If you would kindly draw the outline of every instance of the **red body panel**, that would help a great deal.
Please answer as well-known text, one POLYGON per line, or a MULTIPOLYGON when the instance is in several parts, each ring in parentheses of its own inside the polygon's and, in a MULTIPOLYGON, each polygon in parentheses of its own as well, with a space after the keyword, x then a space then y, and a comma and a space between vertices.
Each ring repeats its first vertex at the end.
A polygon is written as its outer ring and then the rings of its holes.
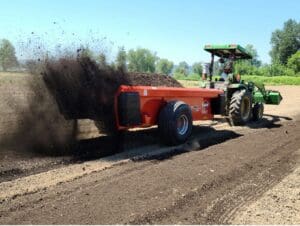
POLYGON ((118 116, 117 102, 117 98, 120 93, 127 92, 138 92, 140 99, 140 111, 142 120, 142 124, 133 127, 146 127, 156 125, 158 120, 159 113, 162 107, 166 105, 167 102, 174 100, 178 101, 182 101, 189 105, 192 111, 192 116, 194 121, 199 120, 208 120, 213 118, 213 115, 211 111, 211 98, 217 98, 219 94, 223 94, 223 91, 214 89, 194 88, 184 88, 162 87, 140 86, 127 86, 121 85, 115 97, 115 109, 117 124, 118 129, 127 129, 127 127, 123 127, 119 125, 118 116))

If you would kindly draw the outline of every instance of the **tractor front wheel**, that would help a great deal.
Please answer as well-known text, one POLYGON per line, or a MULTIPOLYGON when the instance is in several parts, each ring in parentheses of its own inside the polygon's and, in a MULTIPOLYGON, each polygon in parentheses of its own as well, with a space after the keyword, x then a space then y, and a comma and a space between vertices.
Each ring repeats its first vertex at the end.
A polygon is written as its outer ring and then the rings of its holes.
POLYGON ((254 121, 258 121, 262 119, 263 117, 264 111, 264 107, 263 103, 256 103, 254 106, 252 112, 253 110, 252 114, 253 112, 253 119, 254 121))
POLYGON ((191 134, 192 130, 192 115, 190 107, 182 101, 171 101, 166 104, 161 111, 159 115, 159 119, 158 124, 159 135, 163 142, 168 145, 177 145, 185 142, 191 134))
POLYGON ((251 118, 252 112, 252 99, 251 95, 247 90, 243 89, 244 90, 239 90, 234 92, 231 98, 230 104, 229 108, 230 120, 233 125, 243 125, 247 123, 251 118))

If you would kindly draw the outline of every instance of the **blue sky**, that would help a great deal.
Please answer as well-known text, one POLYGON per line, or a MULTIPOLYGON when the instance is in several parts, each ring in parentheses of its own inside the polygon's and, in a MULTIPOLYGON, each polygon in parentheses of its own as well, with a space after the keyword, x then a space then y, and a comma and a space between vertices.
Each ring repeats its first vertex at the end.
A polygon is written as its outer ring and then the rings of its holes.
POLYGON ((169 59, 175 62, 186 61, 191 64, 197 61, 205 61, 209 60, 209 55, 203 51, 203 46, 208 43, 238 43, 242 45, 251 44, 256 48, 261 60, 266 63, 270 62, 269 51, 271 47, 270 42, 271 33, 278 28, 282 28, 284 22, 291 18, 300 22, 300 0, 250 0, 246 1, 238 0, 126 0, 10 0, 1 2, 0 27, 0 38, 6 38, 12 41, 16 47, 17 53, 19 57, 36 53, 30 49, 33 43, 40 43, 43 49, 53 49, 56 45, 71 46, 88 43, 91 47, 102 50, 113 58, 119 46, 123 46, 127 49, 142 47, 148 48, 156 52, 159 57, 169 59))

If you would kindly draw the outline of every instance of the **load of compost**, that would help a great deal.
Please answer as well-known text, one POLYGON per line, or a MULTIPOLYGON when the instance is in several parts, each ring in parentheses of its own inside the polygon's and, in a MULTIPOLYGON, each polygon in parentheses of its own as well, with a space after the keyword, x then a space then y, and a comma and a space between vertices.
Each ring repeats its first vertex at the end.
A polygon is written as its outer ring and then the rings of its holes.
POLYGON ((114 96, 120 85, 134 85, 157 86, 182 87, 182 85, 170 76, 152 73, 130 73, 107 66, 100 67, 96 62, 87 57, 80 57, 76 58, 63 58, 55 60, 46 60, 42 74, 46 85, 48 89, 56 101, 60 111, 66 119, 81 119, 86 118, 95 120, 97 127, 104 133, 109 133, 114 132, 115 128, 114 111, 114 96))

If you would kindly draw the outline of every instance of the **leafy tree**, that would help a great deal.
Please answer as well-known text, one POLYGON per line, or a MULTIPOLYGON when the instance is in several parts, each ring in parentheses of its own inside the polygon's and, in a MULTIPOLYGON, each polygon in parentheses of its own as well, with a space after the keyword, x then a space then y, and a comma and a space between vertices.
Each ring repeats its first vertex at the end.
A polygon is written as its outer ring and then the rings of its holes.
POLYGON ((261 66, 261 61, 257 59, 260 57, 258 56, 257 51, 254 47, 253 45, 249 44, 245 46, 245 49, 252 55, 252 59, 248 61, 250 62, 250 64, 254 66, 259 67, 261 66))
POLYGON ((157 62, 156 67, 156 71, 159 73, 161 73, 169 75, 172 71, 174 65, 173 62, 166 59, 161 59, 157 62))
POLYGON ((117 68, 115 62, 111 62, 110 66, 109 64, 110 68, 115 69, 117 68))
POLYGON ((127 56, 128 60, 128 70, 132 72, 151 72, 151 73, 155 72, 155 63, 157 58, 155 53, 152 53, 150 50, 142 48, 139 48, 135 50, 132 49, 129 51, 127 56))
POLYGON ((93 59, 95 59, 95 55, 93 51, 87 46, 84 46, 82 44, 78 50, 77 49, 78 57, 83 57, 83 58, 87 57, 93 59))
POLYGON ((268 76, 294 76, 295 74, 293 70, 289 68, 288 69, 285 65, 277 63, 273 63, 269 65, 265 65, 260 68, 259 69, 257 74, 259 75, 268 76))
POLYGON ((182 74, 186 76, 189 74, 189 66, 184 60, 182 63, 181 61, 175 70, 175 74, 176 73, 182 74))
POLYGON ((202 71, 203 67, 202 68, 202 63, 198 62, 199 63, 194 63, 192 67, 194 73, 200 75, 202 75, 202 71))
POLYGON ((295 73, 300 73, 300 50, 298 51, 289 58, 287 64, 288 68, 292 69, 295 73))
POLYGON ((271 37, 271 41, 272 49, 270 53, 271 58, 273 63, 277 63, 286 64, 289 57, 295 53, 300 49, 300 23, 298 23, 294 20, 290 19, 284 23, 283 29, 281 30, 278 29, 273 32, 271 37))
POLYGON ((125 71, 127 70, 126 62, 127 58, 125 49, 123 48, 125 47, 120 47, 118 53, 117 52, 116 62, 116 66, 117 68, 122 70, 125 71))
POLYGON ((9 40, 5 39, 2 39, 0 42, 0 64, 3 70, 3 71, 7 71, 8 68, 14 67, 18 65, 17 57, 16 57, 15 53, 15 49, 14 47, 9 40))
POLYGON ((223 70, 222 71, 223 67, 219 62, 220 61, 214 61, 213 70, 213 75, 216 76, 220 75, 221 74, 223 70))
POLYGON ((251 44, 247 44, 245 48, 252 56, 252 59, 248 60, 242 60, 236 61, 234 65, 235 73, 243 75, 257 75, 258 71, 258 67, 260 67, 262 63, 261 62, 258 58, 257 50, 251 44))
POLYGON ((235 61, 234 68, 234 72, 235 74, 246 75, 256 75, 257 73, 258 67, 257 67, 253 65, 248 61, 237 61, 236 63, 235 61))
POLYGON ((107 65, 106 57, 104 53, 100 53, 99 58, 98 56, 99 65, 100 67, 105 68, 107 65))

